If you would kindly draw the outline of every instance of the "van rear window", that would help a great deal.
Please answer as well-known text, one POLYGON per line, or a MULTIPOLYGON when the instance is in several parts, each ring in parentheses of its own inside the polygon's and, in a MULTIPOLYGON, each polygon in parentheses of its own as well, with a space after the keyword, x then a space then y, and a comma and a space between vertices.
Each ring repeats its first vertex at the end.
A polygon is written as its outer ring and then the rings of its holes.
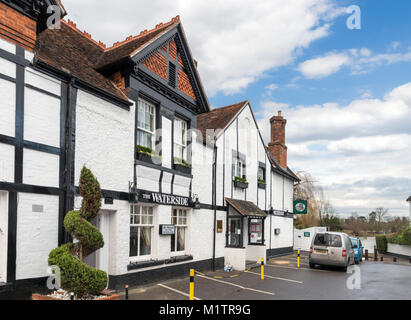
POLYGON ((340 235, 330 234, 317 234, 314 241, 314 245, 322 246, 335 247, 342 247, 342 240, 340 235))

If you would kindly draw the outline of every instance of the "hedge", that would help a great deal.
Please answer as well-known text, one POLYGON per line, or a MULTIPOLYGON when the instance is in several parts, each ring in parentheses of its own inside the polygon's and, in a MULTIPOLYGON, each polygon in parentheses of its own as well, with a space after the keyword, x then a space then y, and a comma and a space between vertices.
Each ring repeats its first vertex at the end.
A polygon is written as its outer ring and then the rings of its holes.
POLYGON ((397 236, 391 237, 388 239, 387 239, 389 243, 397 244, 402 245, 411 245, 411 227, 408 227, 408 228, 404 230, 405 231, 398 235, 397 236))
POLYGON ((376 236, 376 244, 378 252, 383 254, 387 253, 387 249, 388 245, 387 238, 385 235, 380 235, 376 236))

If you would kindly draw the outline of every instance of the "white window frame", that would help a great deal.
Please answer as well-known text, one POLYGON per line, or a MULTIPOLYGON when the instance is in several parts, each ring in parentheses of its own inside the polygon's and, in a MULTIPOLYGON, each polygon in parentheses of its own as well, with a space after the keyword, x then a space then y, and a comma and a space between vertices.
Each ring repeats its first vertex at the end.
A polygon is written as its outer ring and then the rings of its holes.
MULTIPOLYGON (((183 149, 183 153, 182 157, 179 155, 177 156, 174 154, 174 158, 180 158, 184 160, 185 161, 187 161, 187 139, 188 123, 187 121, 177 117, 174 120, 174 140, 174 145, 176 145, 182 148, 183 149), (181 128, 181 137, 182 141, 177 141, 177 130, 181 128), (181 123, 178 126, 177 123, 181 123)), ((176 149, 174 146, 174 153, 175 153, 176 149)))
POLYGON ((264 168, 259 166, 258 168, 257 175, 257 179, 261 179, 265 181, 266 181, 265 173, 265 169, 264 168), (262 172, 262 178, 259 177, 260 169, 262 172))
MULTIPOLYGON (((155 147, 155 140, 156 120, 156 106, 148 101, 141 98, 138 99, 137 113, 137 117, 138 119, 138 114, 140 110, 140 108, 147 107, 153 111, 149 113, 153 115, 153 120, 152 127, 153 131, 148 130, 145 128, 139 126, 139 118, 138 120, 136 126, 137 124, 137 131, 139 131, 150 134, 152 142, 151 141, 152 147, 151 147, 154 151, 155 147)), ((146 110, 144 110, 145 114, 146 110)))
POLYGON ((244 172, 244 166, 245 166, 242 160, 236 157, 233 158, 234 164, 234 175, 233 180, 236 176, 237 177, 243 178, 244 172))
MULTIPOLYGON (((187 246, 188 226, 188 218, 189 210, 181 208, 172 208, 171 217, 171 224, 175 224, 175 230, 174 245, 175 251, 171 251, 171 247, 170 248, 170 254, 172 257, 175 256, 185 255, 187 250, 187 246), (177 249, 177 240, 178 242, 177 233, 177 229, 180 228, 185 228, 184 233, 185 231, 184 238, 184 250, 180 251, 176 251, 177 249), (174 223, 173 218, 176 217, 176 223, 174 223), (186 216, 181 216, 181 215, 184 211, 185 215, 186 216), (173 213, 176 211, 177 212, 177 216, 173 213), (179 219, 184 218, 184 221, 179 219), (185 222, 186 223, 182 223, 180 222, 185 222)), ((171 243, 172 237, 170 237, 170 247, 171 243)))
MULTIPOLYGON (((130 261, 131 262, 150 260, 153 256, 153 252, 154 220, 154 207, 150 206, 135 204, 131 204, 130 207, 130 227, 137 227, 139 236, 137 242, 137 256, 133 256, 129 256, 130 261), (151 227, 150 233, 150 237, 151 241, 150 244, 151 246, 149 255, 140 255, 140 233, 142 227, 151 227), (143 216, 151 217, 151 223, 143 223, 142 220, 143 216), (151 214, 143 215, 142 213, 144 207, 152 210, 151 214), (139 216, 139 222, 135 223, 134 219, 132 220, 135 216, 139 216), (138 213, 135 212, 136 208, 138 208, 138 213)), ((130 255, 130 240, 129 242, 129 255, 130 255)))

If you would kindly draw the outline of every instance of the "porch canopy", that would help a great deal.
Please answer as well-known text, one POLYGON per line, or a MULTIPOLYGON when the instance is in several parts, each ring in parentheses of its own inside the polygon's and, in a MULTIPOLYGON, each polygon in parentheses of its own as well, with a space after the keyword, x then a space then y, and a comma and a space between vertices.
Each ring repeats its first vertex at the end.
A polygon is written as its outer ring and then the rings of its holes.
POLYGON ((250 218, 263 219, 267 217, 267 214, 256 205, 252 202, 248 201, 231 199, 232 198, 225 198, 226 202, 242 216, 250 218))

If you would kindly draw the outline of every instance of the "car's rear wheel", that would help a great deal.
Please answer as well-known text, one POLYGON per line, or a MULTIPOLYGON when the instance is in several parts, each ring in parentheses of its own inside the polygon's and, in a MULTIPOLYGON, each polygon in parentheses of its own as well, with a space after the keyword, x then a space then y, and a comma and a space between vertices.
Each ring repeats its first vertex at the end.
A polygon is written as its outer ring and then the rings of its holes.
POLYGON ((309 263, 309 268, 311 269, 315 269, 315 264, 313 263, 309 263))

